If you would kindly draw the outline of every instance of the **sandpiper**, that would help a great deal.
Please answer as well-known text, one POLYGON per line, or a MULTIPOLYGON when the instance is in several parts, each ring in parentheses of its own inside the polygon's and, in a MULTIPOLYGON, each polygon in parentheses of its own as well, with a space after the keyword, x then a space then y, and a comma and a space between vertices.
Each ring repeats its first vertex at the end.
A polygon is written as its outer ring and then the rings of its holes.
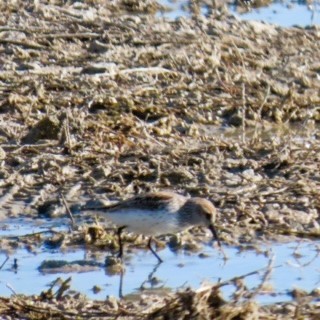
POLYGON ((148 245, 149 249, 160 263, 162 260, 151 246, 153 236, 177 233, 195 226, 209 227, 220 248, 221 244, 214 226, 216 218, 216 209, 211 202, 203 198, 196 197, 190 198, 168 191, 152 192, 113 204, 97 208, 85 209, 88 210, 95 210, 118 226, 119 258, 123 256, 123 247, 121 239, 121 233, 124 228, 131 232, 149 236, 148 245))

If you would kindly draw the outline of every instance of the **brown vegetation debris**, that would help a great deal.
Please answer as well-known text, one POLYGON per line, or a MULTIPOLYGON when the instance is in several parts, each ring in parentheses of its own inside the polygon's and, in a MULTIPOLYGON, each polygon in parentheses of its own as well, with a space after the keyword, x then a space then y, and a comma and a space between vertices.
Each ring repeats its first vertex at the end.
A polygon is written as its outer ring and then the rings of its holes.
MULTIPOLYGON (((44 243, 57 247, 83 245, 114 250, 116 246, 113 235, 97 227, 81 228, 87 216, 78 214, 80 205, 93 198, 119 200, 145 191, 169 189, 193 196, 201 196, 212 200, 218 209, 217 229, 226 244, 251 243, 264 236, 294 235, 319 239, 320 207, 320 137, 319 130, 320 110, 319 81, 320 39, 319 28, 282 28, 261 22, 241 21, 216 8, 218 1, 206 1, 208 16, 197 16, 197 1, 193 1, 192 17, 166 20, 155 15, 160 5, 154 0, 78 1, 12 1, 0 2, 0 198, 1 218, 27 216, 34 219, 67 216, 72 220, 72 232, 65 231, 47 240, 42 235, 1 239, 1 243, 10 250, 23 245, 33 248, 44 243)), ((287 307, 289 315, 312 316, 318 305, 283 304, 279 306, 261 307, 251 301, 235 306, 219 299, 217 292, 213 288, 185 291, 159 302, 174 317, 194 316, 204 320, 207 314, 217 317, 249 319, 248 313, 272 320, 287 307)), ((61 301, 40 302, 34 297, 0 298, 0 311, 4 318, 47 318, 104 317, 143 318, 153 314, 164 318, 165 312, 160 307, 145 314, 131 305, 110 311, 104 302, 80 302, 61 295, 74 311, 64 311, 61 301)), ((144 238, 123 234, 130 248, 144 246, 144 238)), ((180 248, 182 241, 175 240, 170 245, 180 248)), ((196 250, 198 246, 188 242, 185 247, 196 250)), ((163 243, 170 243, 168 236, 163 243)))

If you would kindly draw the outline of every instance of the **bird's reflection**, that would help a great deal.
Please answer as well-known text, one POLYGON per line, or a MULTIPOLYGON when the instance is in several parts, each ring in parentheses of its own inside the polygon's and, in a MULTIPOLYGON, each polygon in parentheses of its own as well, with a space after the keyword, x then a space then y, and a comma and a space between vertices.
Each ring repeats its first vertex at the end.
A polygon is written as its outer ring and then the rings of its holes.
MULTIPOLYGON (((139 288, 141 291, 148 289, 148 287, 153 289, 154 288, 159 286, 159 284, 163 284, 161 283, 163 282, 156 277, 155 278, 155 274, 159 268, 161 264, 161 262, 159 262, 153 267, 152 271, 148 274, 147 279, 142 282, 139 288)), ((124 297, 123 294, 124 277, 125 273, 125 269, 124 267, 120 273, 119 282, 119 298, 121 299, 124 297)))
POLYGON ((159 263, 155 265, 153 269, 149 274, 147 279, 143 281, 141 285, 140 284, 140 289, 141 291, 147 289, 147 286, 150 285, 150 288, 153 288, 159 285, 159 284, 163 282, 155 276, 155 272, 156 273, 161 264, 162 263, 159 263))

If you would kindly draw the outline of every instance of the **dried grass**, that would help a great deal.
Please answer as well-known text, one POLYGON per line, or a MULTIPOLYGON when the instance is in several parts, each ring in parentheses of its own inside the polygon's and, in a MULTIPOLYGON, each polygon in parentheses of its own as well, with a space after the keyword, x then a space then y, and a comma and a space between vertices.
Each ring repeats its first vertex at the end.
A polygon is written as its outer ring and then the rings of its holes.
MULTIPOLYGON (((305 29, 287 29, 257 22, 245 22, 215 11, 208 18, 197 16, 195 7, 193 20, 182 18, 170 22, 156 18, 152 13, 158 8, 154 1, 49 1, 26 2, 17 0, 1 3, 0 48, 1 52, 0 87, 0 159, 1 215, 12 217, 23 213, 35 217, 41 214, 48 216, 65 215, 65 203, 73 204, 88 200, 96 195, 110 199, 117 199, 138 192, 171 188, 184 193, 209 197, 221 211, 218 226, 222 239, 227 243, 234 243, 287 234, 319 238, 320 181, 319 160, 320 81, 318 75, 320 66, 319 31, 317 27, 305 29)), ((286 314, 313 317, 318 307, 307 303, 260 307, 250 300, 236 305, 231 302, 221 303, 213 288, 191 290, 166 298, 167 312, 174 317, 183 316, 185 302, 189 301, 187 312, 200 319, 212 316, 223 319, 247 319, 262 314, 265 319, 275 319, 286 314)), ((66 312, 58 301, 50 301, 49 306, 27 297, 1 298, 1 313, 20 318, 25 313, 31 318, 72 318, 80 312, 66 312)), ((147 317, 151 314, 162 317, 165 309, 152 310, 146 315, 127 306, 113 313, 102 303, 92 301, 80 307, 75 299, 74 310, 81 310, 81 317, 147 317)), ((88 234, 76 228, 73 233, 65 235, 64 245, 84 242, 88 234)), ((21 245, 45 241, 41 236, 22 240, 21 245)), ((1 244, 12 246, 9 239, 2 239, 1 244)))

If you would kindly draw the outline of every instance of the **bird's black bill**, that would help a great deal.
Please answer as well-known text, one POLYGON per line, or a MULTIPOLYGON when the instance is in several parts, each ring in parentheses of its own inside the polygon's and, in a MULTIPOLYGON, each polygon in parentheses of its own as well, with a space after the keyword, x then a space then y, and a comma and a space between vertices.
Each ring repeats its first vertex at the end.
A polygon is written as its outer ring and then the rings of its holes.
POLYGON ((217 242, 219 247, 221 247, 221 243, 216 231, 216 230, 213 224, 210 224, 209 228, 213 235, 215 241, 216 240, 217 242))

